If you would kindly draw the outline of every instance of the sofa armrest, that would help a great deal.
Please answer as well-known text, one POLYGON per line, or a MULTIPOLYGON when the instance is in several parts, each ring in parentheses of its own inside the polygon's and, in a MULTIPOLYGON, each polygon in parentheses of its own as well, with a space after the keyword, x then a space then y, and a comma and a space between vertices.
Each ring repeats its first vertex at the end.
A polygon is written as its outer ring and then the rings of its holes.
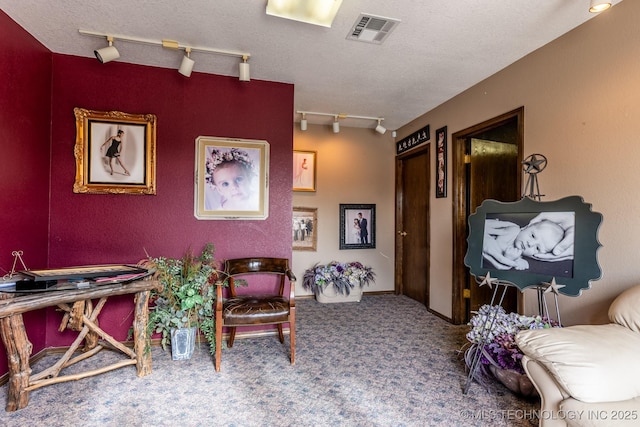
MULTIPOLYGON (((554 378, 544 366, 533 359, 524 355, 522 361, 523 368, 538 392, 541 398, 541 413, 546 414, 559 414, 560 406, 561 402, 570 396, 554 378)), ((541 417, 539 427, 563 427, 567 425, 565 421, 560 417, 541 417)))
POLYGON ((543 365, 561 387, 572 397, 583 402, 612 402, 630 399, 640 396, 640 370, 637 366, 638 354, 640 354, 640 334, 618 324, 605 325, 581 325, 562 328, 555 328, 521 331, 516 336, 516 342, 523 354, 543 365))

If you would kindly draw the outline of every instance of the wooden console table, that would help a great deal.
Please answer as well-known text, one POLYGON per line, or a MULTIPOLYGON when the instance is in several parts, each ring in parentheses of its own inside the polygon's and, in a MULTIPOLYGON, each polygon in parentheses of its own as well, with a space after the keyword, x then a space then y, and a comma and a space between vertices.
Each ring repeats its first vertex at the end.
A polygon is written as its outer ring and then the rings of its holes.
POLYGON ((161 288, 159 282, 149 279, 127 283, 105 284, 83 289, 54 290, 30 293, 0 292, 0 333, 6 349, 9 368, 9 385, 6 411, 15 411, 29 405, 29 391, 51 384, 84 378, 126 366, 136 364, 137 376, 142 377, 152 372, 151 353, 147 345, 148 302, 151 290, 161 288), (60 330, 67 328, 78 331, 78 336, 58 362, 41 372, 32 375, 29 359, 33 346, 28 340, 21 313, 45 308, 50 306, 57 306, 65 312, 60 330), (133 325, 134 351, 127 347, 110 336, 98 326, 97 317, 109 297, 124 294, 134 294, 135 311, 133 325), (59 375, 63 369, 94 355, 107 345, 124 353, 129 358, 101 368, 72 375, 59 375), (81 354, 73 357, 82 341, 84 344, 81 354), (97 298, 97 304, 92 303, 97 298))

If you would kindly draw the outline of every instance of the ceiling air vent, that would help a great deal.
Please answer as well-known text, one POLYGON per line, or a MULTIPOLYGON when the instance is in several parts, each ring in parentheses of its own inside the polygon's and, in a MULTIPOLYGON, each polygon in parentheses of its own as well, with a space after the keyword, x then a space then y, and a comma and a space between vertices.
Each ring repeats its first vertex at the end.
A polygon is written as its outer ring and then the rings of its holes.
POLYGON ((364 14, 360 14, 351 29, 346 39, 378 44, 382 44, 396 26, 401 22, 400 20, 372 15, 364 14))

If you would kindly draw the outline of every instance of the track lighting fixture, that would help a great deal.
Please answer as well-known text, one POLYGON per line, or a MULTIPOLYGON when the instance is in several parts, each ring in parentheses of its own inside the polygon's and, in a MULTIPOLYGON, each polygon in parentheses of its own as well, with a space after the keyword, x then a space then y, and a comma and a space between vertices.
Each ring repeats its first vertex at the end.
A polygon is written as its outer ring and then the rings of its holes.
POLYGON ((94 53, 97 59, 102 63, 106 63, 119 58, 120 54, 115 46, 113 46, 113 42, 114 38, 107 35, 106 38, 108 42, 108 46, 100 49, 94 50, 94 53))
POLYGON ((191 50, 190 48, 186 48, 185 51, 185 56, 183 56, 181 64, 179 68, 178 72, 186 77, 190 77, 190 76, 192 72, 195 61, 190 58, 190 54, 191 50))
POLYGON ((113 43, 114 40, 144 44, 162 46, 160 47, 186 51, 178 71, 181 74, 189 77, 192 71, 195 61, 191 59, 190 52, 201 52, 221 55, 239 57, 242 61, 239 65, 239 81, 250 81, 250 73, 248 59, 251 57, 249 53, 204 47, 190 46, 185 46, 176 41, 164 39, 160 41, 121 35, 108 35, 91 31, 83 30, 79 30, 80 34, 91 36, 106 37, 110 46, 97 50, 94 52, 98 60, 103 63, 119 58, 119 54, 113 43))
POLYGON ((598 13, 603 11, 609 9, 612 5, 611 1, 607 0, 591 0, 590 5, 589 12, 594 13, 598 13))
POLYGON ((301 131, 306 131, 307 129, 307 124, 306 113, 302 113, 302 118, 300 122, 300 127, 301 131))
POLYGON ((332 129, 334 133, 339 133, 340 127, 339 119, 357 119, 370 120, 377 121, 377 125, 374 130, 380 134, 385 134, 387 129, 381 124, 384 118, 380 117, 361 116, 355 115, 350 115, 342 113, 337 114, 333 113, 314 112, 308 111, 298 111, 295 113, 303 115, 300 124, 300 129, 303 131, 307 130, 307 120, 306 115, 330 116, 334 118, 334 121, 332 123, 332 129))
POLYGON ((250 67, 248 62, 247 61, 248 57, 244 54, 242 57, 242 62, 240 62, 239 67, 239 80, 247 82, 250 81, 250 67))

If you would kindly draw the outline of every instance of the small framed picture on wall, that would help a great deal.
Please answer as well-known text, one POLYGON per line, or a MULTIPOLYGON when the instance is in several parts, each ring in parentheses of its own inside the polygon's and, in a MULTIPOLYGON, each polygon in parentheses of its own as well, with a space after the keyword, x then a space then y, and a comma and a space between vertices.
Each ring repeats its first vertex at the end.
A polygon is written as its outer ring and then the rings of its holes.
POLYGON ((446 126, 436 130, 436 198, 442 198, 446 197, 447 181, 447 128, 446 126))
POLYGON ((304 151, 294 150, 293 155, 293 191, 301 191, 316 192, 316 152, 312 151, 304 151))
POLYGON ((293 245, 293 250, 304 251, 316 251, 317 243, 317 208, 297 207, 293 207, 292 237, 293 245))

